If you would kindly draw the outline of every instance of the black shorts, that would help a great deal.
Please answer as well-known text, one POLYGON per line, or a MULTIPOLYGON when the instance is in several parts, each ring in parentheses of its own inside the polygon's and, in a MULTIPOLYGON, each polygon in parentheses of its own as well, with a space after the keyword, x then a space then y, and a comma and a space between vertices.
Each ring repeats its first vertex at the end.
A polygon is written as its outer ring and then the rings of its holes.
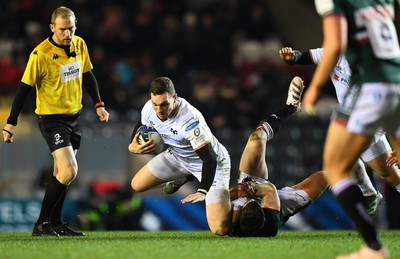
POLYGON ((79 149, 81 140, 81 133, 80 129, 79 120, 80 113, 74 115, 38 115, 38 124, 41 132, 49 147, 51 152, 63 147, 72 146, 74 150, 79 149))

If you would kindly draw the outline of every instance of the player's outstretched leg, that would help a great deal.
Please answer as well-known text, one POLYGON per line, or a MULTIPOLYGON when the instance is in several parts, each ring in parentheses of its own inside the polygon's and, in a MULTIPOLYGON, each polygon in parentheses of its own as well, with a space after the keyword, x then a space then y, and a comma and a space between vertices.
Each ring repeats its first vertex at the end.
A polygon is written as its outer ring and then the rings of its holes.
POLYGON ((301 96, 304 88, 303 83, 300 77, 294 77, 289 86, 288 96, 286 104, 283 109, 282 109, 277 112, 273 113, 265 119, 262 120, 254 131, 250 135, 247 142, 241 157, 239 167, 239 179, 246 177, 247 174, 264 179, 268 179, 268 171, 265 159, 266 155, 266 143, 276 136, 285 120, 294 114, 299 111, 301 96))
POLYGON ((297 76, 292 79, 292 80, 289 86, 288 93, 287 101, 286 102, 286 106, 281 110, 272 114, 266 119, 262 120, 259 125, 263 127, 267 134, 267 141, 272 139, 278 132, 284 120, 300 111, 301 109, 301 98, 304 88, 303 80, 297 76))

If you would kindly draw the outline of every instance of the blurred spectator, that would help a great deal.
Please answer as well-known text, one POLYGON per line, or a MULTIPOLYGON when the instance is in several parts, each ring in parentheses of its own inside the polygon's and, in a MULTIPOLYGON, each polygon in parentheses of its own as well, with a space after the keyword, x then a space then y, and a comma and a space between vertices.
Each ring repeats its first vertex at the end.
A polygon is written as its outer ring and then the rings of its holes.
MULTIPOLYGON (((173 79, 178 93, 189 101, 198 103, 212 127, 222 130, 251 127, 259 114, 268 112, 285 93, 286 86, 293 74, 293 68, 272 62, 281 41, 271 44, 271 39, 277 38, 277 32, 263 1, 194 0, 188 1, 181 0, 165 1, 158 0, 146 1, 134 1, 122 0, 117 3, 110 1, 73 0, 67 4, 77 10, 78 24, 77 35, 84 34, 88 45, 93 46, 90 50, 95 71, 108 108, 114 113, 113 120, 130 122, 137 115, 148 96, 147 87, 151 79, 157 76, 167 76, 173 79)), ((8 25, 0 28, 0 92, 13 95, 19 83, 26 60, 34 45, 46 37, 44 28, 49 24, 50 12, 55 6, 64 5, 66 1, 11 1, 2 4, 3 9, 0 21, 8 25)), ((85 104, 90 105, 88 98, 84 98, 85 104)), ((296 73, 300 74, 305 72, 297 70, 296 73)))
POLYGON ((7 93, 14 93, 17 89, 20 83, 21 78, 24 71, 20 68, 14 63, 7 59, 0 59, 0 93, 6 94, 7 93))

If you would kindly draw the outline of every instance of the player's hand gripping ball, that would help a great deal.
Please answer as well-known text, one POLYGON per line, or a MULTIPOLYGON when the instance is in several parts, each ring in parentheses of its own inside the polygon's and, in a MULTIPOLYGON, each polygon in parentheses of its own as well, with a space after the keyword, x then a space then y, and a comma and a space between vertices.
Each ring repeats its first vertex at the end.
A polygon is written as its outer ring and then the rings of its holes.
POLYGON ((137 133, 139 133, 138 141, 140 145, 141 144, 144 143, 150 140, 151 138, 156 145, 156 149, 155 153, 158 154, 162 152, 164 150, 165 146, 160 134, 156 131, 156 129, 150 126, 144 125, 143 125, 138 128, 137 133))

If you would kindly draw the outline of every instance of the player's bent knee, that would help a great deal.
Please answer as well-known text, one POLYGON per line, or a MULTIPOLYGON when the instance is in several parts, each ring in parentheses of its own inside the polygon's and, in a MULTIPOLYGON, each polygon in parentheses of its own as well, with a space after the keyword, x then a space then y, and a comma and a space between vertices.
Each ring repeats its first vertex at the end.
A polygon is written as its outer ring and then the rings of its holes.
POLYGON ((143 188, 137 181, 132 180, 131 183, 131 188, 136 192, 143 192, 147 190, 148 189, 143 188))
POLYGON ((63 184, 67 185, 73 181, 77 175, 77 167, 72 166, 68 166, 66 167, 62 167, 58 170, 56 174, 55 174, 57 179, 63 184))
POLYGON ((254 131, 250 134, 249 139, 249 141, 258 141, 264 144, 266 142, 267 138, 266 132, 264 130, 258 129, 254 131))

